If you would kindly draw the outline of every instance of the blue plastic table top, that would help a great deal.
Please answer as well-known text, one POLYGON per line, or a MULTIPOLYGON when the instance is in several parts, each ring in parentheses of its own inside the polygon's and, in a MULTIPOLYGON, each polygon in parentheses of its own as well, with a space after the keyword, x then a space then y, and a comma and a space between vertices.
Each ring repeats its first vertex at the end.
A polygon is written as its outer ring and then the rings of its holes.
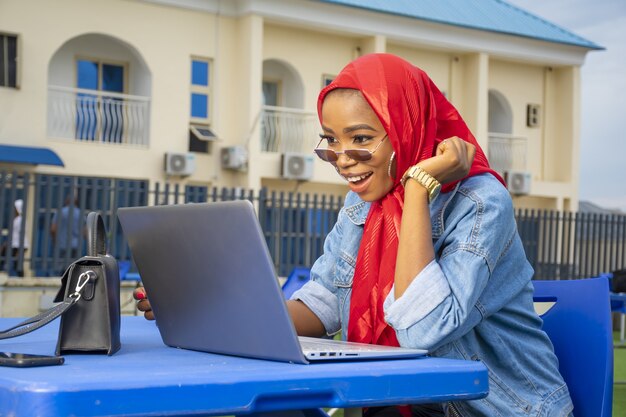
MULTIPOLYGON (((486 367, 480 362, 425 357, 420 359, 330 363, 300 365, 211 354, 167 347, 162 342, 155 324, 140 317, 122 317, 122 349, 113 356, 86 354, 66 355, 64 365, 34 368, 19 368, 0 367, 0 415, 25 416, 56 416, 69 415, 92 416, 218 415, 325 407, 354 407, 476 399, 488 394, 488 377, 486 367)), ((28 335, 0 341, 0 351, 25 353, 54 354, 59 320, 28 335)), ((17 323, 18 319, 0 318, 0 330, 17 323)))

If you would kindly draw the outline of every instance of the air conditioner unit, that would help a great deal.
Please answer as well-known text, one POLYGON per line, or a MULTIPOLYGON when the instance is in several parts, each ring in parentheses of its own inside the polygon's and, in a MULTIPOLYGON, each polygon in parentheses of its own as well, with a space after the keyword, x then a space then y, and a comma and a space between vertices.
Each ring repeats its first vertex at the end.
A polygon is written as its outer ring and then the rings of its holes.
POLYGON ((511 194, 518 195, 522 195, 529 194, 531 186, 532 178, 531 173, 526 171, 521 171, 509 170, 504 172, 504 178, 508 189, 511 194))
POLYGON ((313 155, 299 153, 285 152, 282 157, 282 167, 281 174, 284 179, 306 180, 311 179, 313 175, 314 159, 313 155))
POLYGON ((187 176, 192 175, 195 170, 195 154, 191 153, 181 153, 167 152, 165 155, 164 168, 167 175, 174 176, 187 176))
POLYGON ((242 146, 231 146, 229 147, 225 147, 221 149, 221 167, 225 169, 240 170, 247 168, 248 155, 247 150, 242 146))

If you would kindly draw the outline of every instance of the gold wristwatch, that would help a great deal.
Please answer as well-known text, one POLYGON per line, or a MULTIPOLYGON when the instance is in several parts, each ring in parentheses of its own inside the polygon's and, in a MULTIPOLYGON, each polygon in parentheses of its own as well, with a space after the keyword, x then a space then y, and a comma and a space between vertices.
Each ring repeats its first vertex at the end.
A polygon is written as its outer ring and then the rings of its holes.
POLYGON ((418 165, 415 165, 407 169, 403 176, 401 180, 402 185, 405 186, 407 179, 414 179, 423 186, 427 190, 429 199, 429 203, 433 201, 438 195, 441 189, 441 185, 440 182, 424 170, 418 165))

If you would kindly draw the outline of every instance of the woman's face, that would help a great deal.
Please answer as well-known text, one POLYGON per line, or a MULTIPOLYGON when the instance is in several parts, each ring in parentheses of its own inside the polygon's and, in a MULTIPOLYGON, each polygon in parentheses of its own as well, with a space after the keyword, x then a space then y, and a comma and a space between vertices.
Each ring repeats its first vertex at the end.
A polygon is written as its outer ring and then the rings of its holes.
POLYGON ((391 178, 389 172, 390 159, 393 152, 391 142, 377 116, 358 90, 334 90, 326 96, 322 107, 323 133, 323 139, 319 146, 341 152, 350 149, 364 149, 374 152, 371 159, 364 161, 358 161, 350 158, 344 154, 340 153, 337 161, 333 163, 337 168, 338 172, 347 182, 350 189, 358 194, 363 201, 375 201, 380 199, 392 190, 395 173, 395 162, 391 166, 391 178))

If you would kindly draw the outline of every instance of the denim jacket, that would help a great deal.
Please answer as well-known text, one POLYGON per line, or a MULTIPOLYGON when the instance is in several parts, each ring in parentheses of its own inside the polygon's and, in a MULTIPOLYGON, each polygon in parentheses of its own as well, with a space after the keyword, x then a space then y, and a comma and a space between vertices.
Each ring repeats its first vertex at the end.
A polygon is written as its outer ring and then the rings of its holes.
MULTIPOLYGON (((492 175, 484 174, 461 181, 453 191, 440 195, 430 205, 433 244, 437 258, 418 274, 402 296, 395 301, 393 288, 385 300, 384 309, 387 323, 394 328, 401 346, 428 349, 431 356, 483 361, 489 371, 489 395, 483 399, 454 403, 455 407, 461 416, 535 416, 540 417, 569 415, 573 408, 567 387, 558 371, 558 362, 549 339, 541 329, 542 322, 533 309, 532 268, 528 262, 517 230, 511 199, 506 189, 492 175)), ((370 204, 361 200, 355 193, 349 192, 336 224, 324 243, 324 253, 311 268, 311 280, 291 297, 303 301, 320 319, 329 335, 342 331, 343 337, 347 334, 352 283, 358 250, 370 204)))

